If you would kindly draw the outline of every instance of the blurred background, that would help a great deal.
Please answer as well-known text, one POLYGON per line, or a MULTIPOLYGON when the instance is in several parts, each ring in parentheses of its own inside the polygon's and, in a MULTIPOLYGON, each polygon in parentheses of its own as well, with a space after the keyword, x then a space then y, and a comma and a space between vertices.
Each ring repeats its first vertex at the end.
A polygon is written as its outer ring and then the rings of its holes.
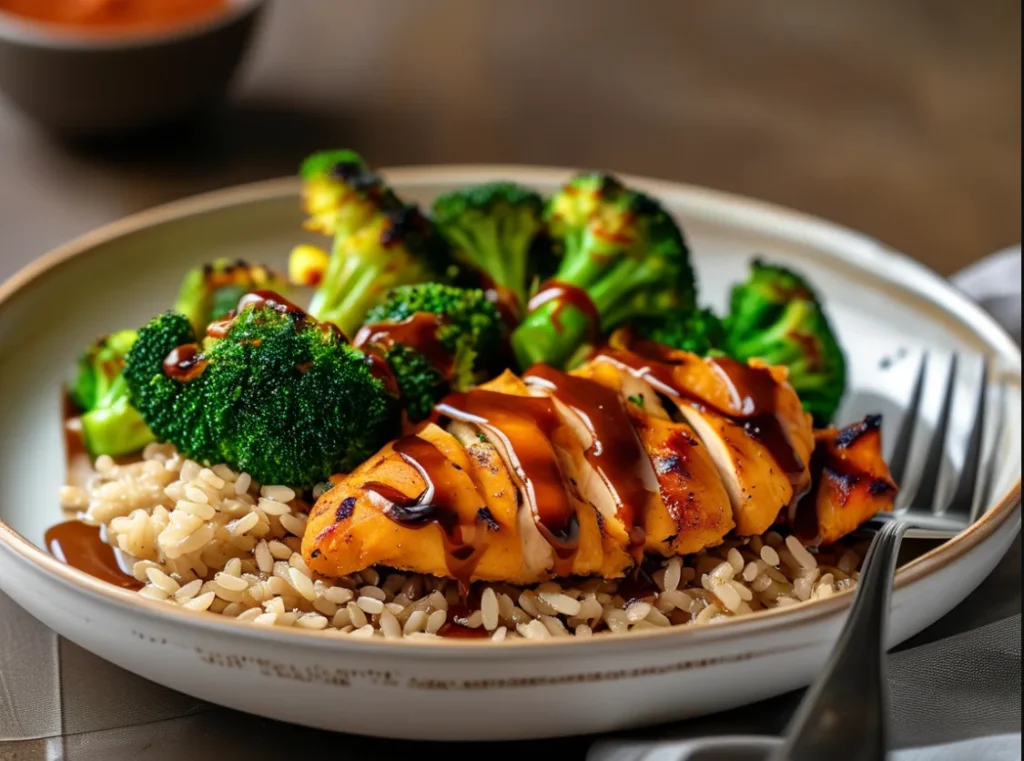
MULTIPOLYGON (((138 209, 208 189, 294 172, 303 154, 321 147, 357 148, 374 165, 492 162, 561 165, 655 176, 755 196, 830 218, 881 239, 946 274, 1021 238, 1021 7, 1013 0, 790 0, 784 3, 739 2, 687 3, 670 0, 278 0, 267 3, 226 107, 172 127, 85 141, 59 139, 0 98, 0 278, 68 238, 138 209)), ((40 70, 8 55, 0 43, 0 81, 18 67, 40 70)))

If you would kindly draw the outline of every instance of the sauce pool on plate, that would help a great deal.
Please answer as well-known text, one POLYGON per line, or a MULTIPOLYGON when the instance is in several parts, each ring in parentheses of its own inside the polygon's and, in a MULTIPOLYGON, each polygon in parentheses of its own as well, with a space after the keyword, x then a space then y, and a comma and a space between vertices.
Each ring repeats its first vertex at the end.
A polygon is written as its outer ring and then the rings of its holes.
POLYGON ((47 530, 45 536, 45 544, 50 553, 59 560, 96 578, 121 587, 133 590, 141 589, 143 585, 134 578, 120 560, 118 552, 104 540, 100 527, 90 526, 77 520, 69 520, 56 525, 47 530))
POLYGON ((82 32, 127 33, 173 28, 197 22, 223 11, 229 7, 231 0, 0 0, 0 10, 36 22, 57 25, 82 32))

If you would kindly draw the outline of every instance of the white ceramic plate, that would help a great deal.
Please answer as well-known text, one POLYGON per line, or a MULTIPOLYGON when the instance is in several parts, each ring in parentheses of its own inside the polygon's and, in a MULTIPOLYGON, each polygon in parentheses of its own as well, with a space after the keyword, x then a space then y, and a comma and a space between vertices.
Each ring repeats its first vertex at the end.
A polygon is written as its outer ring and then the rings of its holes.
MULTIPOLYGON (((40 549, 45 528, 61 518, 56 496, 63 474, 59 389, 81 347, 98 334, 140 324, 171 302, 185 268, 224 255, 284 266, 287 251, 300 237, 297 184, 286 179, 232 189, 162 207, 109 226, 44 257, 0 289, 0 587, 38 618, 77 644, 137 674, 209 701, 283 720, 369 735, 450 740, 529 738, 605 731, 717 711, 807 685, 822 664, 842 623, 851 594, 709 626, 574 640, 493 644, 486 641, 401 642, 343 639, 295 629, 262 628, 213 615, 176 609, 109 586, 61 564, 40 549)), ((704 301, 723 308, 729 285, 745 276, 749 257, 756 252, 800 268, 822 292, 850 358, 852 388, 841 415, 846 421, 877 410, 886 414, 885 431, 894 432, 922 349, 932 352, 936 373, 954 350, 969 358, 989 357, 1007 392, 992 399, 988 443, 995 465, 985 516, 963 534, 904 565, 898 574, 891 639, 895 645, 931 624, 971 592, 999 561, 1020 527, 1020 351, 998 326, 938 276, 866 237, 804 215, 710 191, 633 177, 627 180, 656 194, 681 221, 693 247, 704 301)), ((569 171, 506 167, 398 169, 387 174, 400 193, 421 202, 459 185, 497 178, 513 179, 548 191, 567 178, 569 171)), ((963 401, 977 385, 978 361, 961 362, 963 401)), ((971 404, 956 408, 954 429, 961 439, 969 428, 971 404)), ((939 399, 931 395, 924 401, 933 418, 939 399)), ((948 465, 952 474, 963 451, 953 450, 948 465)))

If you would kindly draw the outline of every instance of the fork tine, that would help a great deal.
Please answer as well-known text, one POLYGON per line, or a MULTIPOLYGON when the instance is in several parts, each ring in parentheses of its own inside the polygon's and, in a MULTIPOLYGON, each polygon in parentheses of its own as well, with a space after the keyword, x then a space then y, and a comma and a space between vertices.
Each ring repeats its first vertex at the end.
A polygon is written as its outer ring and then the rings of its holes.
POLYGON ((914 432, 919 414, 920 403, 923 395, 924 381, 926 376, 929 359, 929 355, 926 351, 922 356, 914 386, 897 437, 890 463, 890 472, 893 479, 902 489, 905 485, 904 480, 914 432))
MULTIPOLYGON (((998 464, 995 457, 989 456, 988 461, 985 465, 985 475, 981 480, 981 486, 978 504, 980 510, 984 510, 986 505, 991 501, 995 482, 995 474, 998 464)), ((995 428, 992 432, 992 438, 997 448, 1006 427, 1006 416, 999 414, 994 416, 995 428)), ((994 409, 1000 411, 1006 407, 1007 393, 1007 387, 997 382, 995 388, 996 395, 994 409)), ((972 515, 971 518, 977 518, 977 515, 972 515)))
POLYGON ((914 501, 915 506, 924 511, 934 508, 936 494, 945 454, 945 447, 955 388, 958 363, 958 357, 954 353, 950 362, 944 398, 921 477, 919 489, 914 501))
POLYGON ((972 515, 981 466, 982 452, 984 441, 985 417, 987 409, 987 400, 989 371, 987 358, 983 358, 979 383, 980 387, 975 408, 975 417, 967 444, 958 486, 946 512, 950 514, 962 516, 969 521, 972 515))

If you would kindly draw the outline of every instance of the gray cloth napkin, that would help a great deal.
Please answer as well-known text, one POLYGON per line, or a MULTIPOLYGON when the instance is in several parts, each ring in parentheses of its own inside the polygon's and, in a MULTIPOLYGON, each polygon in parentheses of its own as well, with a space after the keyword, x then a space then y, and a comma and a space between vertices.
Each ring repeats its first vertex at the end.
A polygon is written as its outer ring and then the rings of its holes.
MULTIPOLYGON (((208 761, 241 758, 251 761, 302 756, 389 761, 433 751, 422 744, 345 736, 293 726, 213 706, 146 681, 97 658, 42 626, 0 592, 0 761, 116 761, 129 758, 139 761, 208 761)), ((1020 705, 1020 539, 992 576, 969 600, 891 657, 895 737, 903 748, 984 738, 989 746, 945 745, 943 756, 923 748, 899 757, 899 761, 944 761, 948 759, 1019 759, 1020 705), (993 736, 1008 733, 1018 755, 997 755, 996 747, 1008 739, 993 736)), ((793 694, 716 716, 609 737, 594 750, 627 750, 631 741, 731 734, 779 734, 800 696, 793 694)), ((994 313, 1018 338, 1020 334, 1020 248, 975 266, 953 281, 994 313), (1007 297, 1006 284, 1016 286, 1016 299, 1007 297)), ((564 761, 585 758, 594 738, 571 738, 538 742, 448 745, 433 750, 449 757, 485 757, 489 760, 556 757, 564 761)))

